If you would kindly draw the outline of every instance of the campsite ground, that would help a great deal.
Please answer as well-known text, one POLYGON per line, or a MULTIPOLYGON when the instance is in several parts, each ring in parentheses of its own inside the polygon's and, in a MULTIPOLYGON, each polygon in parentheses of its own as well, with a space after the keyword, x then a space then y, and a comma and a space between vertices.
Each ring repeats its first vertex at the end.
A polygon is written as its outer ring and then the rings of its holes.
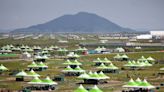
MULTIPOLYGON (((127 48, 131 51, 133 51, 136 53, 125 53, 131 58, 129 59, 135 60, 143 56, 147 57, 150 56, 154 58, 159 62, 151 67, 146 68, 142 70, 121 70, 121 69, 126 62, 114 61, 112 57, 116 55, 116 53, 107 54, 103 54, 89 55, 83 56, 78 59, 78 60, 83 63, 82 68, 88 71, 97 71, 96 67, 92 61, 98 57, 102 58, 106 57, 110 59, 113 63, 115 65, 119 67, 120 71, 119 73, 113 74, 107 74, 110 78, 107 84, 100 84, 97 86, 105 92, 121 92, 123 84, 128 81, 130 77, 134 78, 135 79, 138 77, 142 78, 141 79, 145 78, 152 84, 156 86, 160 86, 160 83, 164 83, 164 76, 162 77, 158 76, 159 69, 164 66, 164 52, 159 51, 164 49, 163 48, 155 47, 151 47, 149 48, 142 48, 142 50, 136 50, 133 48, 127 48), (144 52, 147 51, 149 52, 144 52)), ((69 43, 65 44, 57 43, 58 40, 56 40, 58 37, 54 40, 55 39, 50 39, 46 37, 41 37, 43 38, 36 39, 28 38, 16 40, 12 38, 2 39, 0 39, 0 46, 3 46, 8 44, 12 44, 18 46, 22 44, 32 46, 36 45, 37 46, 45 47, 46 46, 57 45, 63 47, 65 47, 71 50, 77 48, 79 43, 82 42, 97 42, 99 38, 94 37, 93 39, 85 40, 86 41, 73 40, 69 40, 69 43)), ((28 86, 27 83, 28 79, 23 82, 16 82, 14 76, 9 76, 10 71, 4 73, 0 75, 0 89, 18 90, 22 89, 22 87, 28 86)), ((41 78, 45 78, 48 74, 52 79, 55 76, 63 74, 61 72, 65 66, 62 63, 65 61, 62 59, 53 58, 48 60, 47 59, 46 63, 49 67, 46 71, 38 72, 36 73, 42 74, 41 78)), ((54 91, 56 92, 73 92, 79 85, 78 83, 83 81, 76 78, 78 77, 65 77, 65 81, 63 82, 57 82, 60 84, 57 86, 57 90, 54 91)), ((0 64, 3 64, 11 70, 18 70, 27 69, 27 65, 31 63, 32 62, 24 61, 19 59, 5 60, 0 59, 0 64)), ((164 87, 159 88, 161 89, 156 89, 155 88, 156 92, 162 92, 164 91, 164 87)), ((83 86, 88 87, 93 87, 93 85, 86 85, 86 84, 83 86)), ((93 48, 94 47, 90 48, 93 49, 93 48)))
MULTIPOLYGON (((110 78, 107 84, 99 84, 98 87, 102 89, 105 92, 118 92, 122 90, 122 85, 129 80, 128 76, 133 78, 135 79, 138 77, 142 78, 141 79, 145 78, 151 83, 157 86, 164 82, 164 77, 161 77, 156 74, 159 72, 159 68, 163 67, 163 64, 156 64, 151 67, 147 68, 146 68, 143 70, 121 70, 120 73, 112 74, 106 74, 111 77, 110 78)), ((52 78, 57 75, 61 75, 62 74, 61 71, 62 70, 64 66, 61 64, 65 61, 62 59, 51 59, 46 62, 47 63, 49 67, 48 70, 41 72, 37 72, 42 75, 43 75, 41 78, 47 77, 45 76, 48 75, 52 78)), ((27 82, 17 82, 15 81, 15 77, 11 76, 7 76, 9 72, 6 73, 1 75, 0 80, 0 88, 6 88, 12 90, 17 90, 22 88, 22 86, 27 86, 27 82)), ((79 86, 78 83, 83 81, 76 78, 78 77, 65 77, 65 81, 63 82, 59 82, 56 92, 71 92, 79 86)), ((101 58, 106 57, 112 60, 112 57, 116 54, 106 54, 102 55, 94 55, 82 56, 82 57, 78 59, 83 63, 82 68, 89 71, 89 70, 96 71, 97 71, 96 67, 95 67, 93 62, 92 62, 95 58, 99 57, 101 58)), ((32 62, 22 61, 23 60, 19 61, 20 60, 16 61, 0 62, 3 64, 11 70, 14 70, 19 69, 19 70, 23 69, 27 69, 27 65, 31 63, 32 62)), ((131 53, 127 54, 130 58, 135 59, 136 59, 142 56, 143 55, 146 57, 151 56, 155 58, 157 60, 164 60, 164 52, 145 53, 144 52, 142 53, 131 53)), ((114 61, 112 62, 121 69, 126 62, 114 61)), ((157 92, 162 92, 164 89, 164 88, 160 88, 157 92)), ((94 85, 83 85, 86 87, 91 87, 94 85)))

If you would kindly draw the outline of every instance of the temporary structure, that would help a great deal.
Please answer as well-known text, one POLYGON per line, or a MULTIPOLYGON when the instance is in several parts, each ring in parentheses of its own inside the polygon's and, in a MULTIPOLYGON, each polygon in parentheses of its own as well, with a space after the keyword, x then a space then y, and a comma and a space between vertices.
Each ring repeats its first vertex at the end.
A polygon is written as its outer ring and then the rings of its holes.
POLYGON ((57 83, 53 81, 53 80, 49 78, 49 76, 46 77, 46 78, 42 80, 42 83, 46 85, 57 85, 57 83))
POLYGON ((7 68, 6 68, 2 63, 0 66, 0 71, 5 71, 9 69, 7 68))
POLYGON ((36 76, 38 77, 41 76, 32 70, 28 73, 27 72, 27 76, 32 77, 36 77, 36 76))
POLYGON ((31 64, 26 67, 31 68, 35 68, 39 66, 34 62, 31 63, 31 64))
POLYGON ((131 80, 127 83, 125 84, 127 85, 123 85, 123 87, 130 88, 138 88, 151 89, 155 88, 156 87, 147 82, 147 80, 145 78, 142 82, 138 77, 135 82, 133 79, 129 79, 131 80))
POLYGON ((34 79, 27 83, 30 84, 42 84, 42 80, 41 80, 36 76, 35 75, 34 79))
POLYGON ((95 85, 92 89, 89 90, 89 92, 104 92, 95 85))
POLYGON ((123 87, 132 88, 134 88, 138 86, 138 84, 131 78, 128 83, 125 84, 127 85, 123 85, 123 87))
POLYGON ((22 70, 22 71, 16 74, 16 76, 17 76, 20 77, 18 76, 22 77, 27 76, 27 73, 22 70))
POLYGON ((81 84, 74 92, 88 92, 81 84))

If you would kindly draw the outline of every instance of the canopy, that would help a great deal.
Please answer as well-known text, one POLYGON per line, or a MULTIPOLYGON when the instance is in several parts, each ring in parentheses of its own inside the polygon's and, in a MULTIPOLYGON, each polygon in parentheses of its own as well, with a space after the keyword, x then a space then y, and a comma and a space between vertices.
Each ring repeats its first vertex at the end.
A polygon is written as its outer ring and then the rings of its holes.
POLYGON ((26 67, 33 68, 38 67, 36 63, 34 62, 31 63, 31 64, 26 67))
POLYGON ((34 79, 27 83, 30 84, 42 84, 42 80, 41 80, 36 76, 35 75, 34 79))
POLYGON ((119 68, 115 66, 114 66, 111 62, 109 66, 107 66, 102 63, 99 67, 96 68, 103 69, 110 69, 115 70, 119 68))
POLYGON ((120 59, 121 58, 120 54, 116 54, 118 55, 114 56, 115 59, 120 59))
POLYGON ((139 85, 131 78, 128 83, 125 83, 127 84, 122 86, 125 87, 129 87, 130 88, 131 87, 133 88, 139 85))
POLYGON ((38 77, 41 76, 32 70, 28 73, 28 76, 34 77, 38 77))
POLYGON ((103 61, 99 58, 97 58, 97 59, 92 62, 101 62, 103 61))
POLYGON ((121 58, 125 58, 128 59, 129 57, 125 54, 124 53, 121 57, 121 58))
POLYGON ((111 61, 107 58, 105 56, 104 60, 101 61, 104 63, 111 63, 111 61))
POLYGON ((81 84, 74 92, 88 92, 81 84))
POLYGON ((102 77, 107 79, 110 78, 101 71, 99 74, 99 76, 100 76, 102 77))
POLYGON ((9 70, 2 64, 0 66, 0 70, 3 71, 9 70))
POLYGON ((154 86, 149 83, 148 83, 146 79, 144 79, 144 81, 140 84, 139 85, 140 88, 144 88, 151 89, 156 87, 154 86))
POLYGON ((146 61, 147 60, 144 56, 140 56, 142 57, 137 60, 141 61, 146 61))
POLYGON ((44 67, 42 68, 46 67, 45 68, 49 67, 42 62, 41 62, 36 66, 40 67, 44 67))
POLYGON ((74 70, 69 66, 68 66, 63 70, 61 71, 66 72, 70 72, 74 70))
POLYGON ((164 66, 163 68, 160 68, 160 70, 164 70, 164 66))
POLYGON ((68 60, 62 64, 69 65, 81 65, 83 64, 76 60, 72 61, 68 60))
POLYGON ((133 79, 129 79, 131 80, 125 85, 123 85, 123 87, 132 88, 140 88, 151 89, 156 87, 154 86, 149 83, 148 83, 146 79, 143 80, 145 81, 141 81, 138 77, 135 82, 133 79))
POLYGON ((22 71, 16 74, 16 76, 27 76, 27 73, 22 70, 22 71))
POLYGON ((85 72, 85 70, 84 70, 78 66, 73 70, 76 71, 81 72, 85 72))
POLYGON ((49 78, 49 76, 46 77, 46 78, 42 80, 42 83, 48 85, 56 85, 57 83, 53 81, 53 80, 49 78))
POLYGON ((62 71, 65 72, 84 72, 86 71, 82 69, 78 66, 74 69, 73 69, 69 66, 68 66, 62 71))
POLYGON ((86 73, 85 72, 79 76, 77 77, 80 78, 85 79, 91 77, 86 73))
POLYGON ((150 56, 146 59, 149 61, 155 61, 155 59, 150 56))
POLYGON ((89 92, 104 92, 95 85, 92 89, 89 90, 89 92))

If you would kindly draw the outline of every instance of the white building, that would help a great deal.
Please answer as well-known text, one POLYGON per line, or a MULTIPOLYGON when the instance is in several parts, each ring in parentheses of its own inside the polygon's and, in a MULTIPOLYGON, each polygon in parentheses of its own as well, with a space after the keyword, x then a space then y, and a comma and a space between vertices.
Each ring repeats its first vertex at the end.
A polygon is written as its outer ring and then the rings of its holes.
POLYGON ((148 34, 144 34, 136 36, 136 39, 143 39, 147 40, 152 39, 152 35, 148 34))
POLYGON ((164 30, 162 31, 163 30, 159 31, 150 31, 150 33, 152 36, 163 37, 164 37, 164 30))

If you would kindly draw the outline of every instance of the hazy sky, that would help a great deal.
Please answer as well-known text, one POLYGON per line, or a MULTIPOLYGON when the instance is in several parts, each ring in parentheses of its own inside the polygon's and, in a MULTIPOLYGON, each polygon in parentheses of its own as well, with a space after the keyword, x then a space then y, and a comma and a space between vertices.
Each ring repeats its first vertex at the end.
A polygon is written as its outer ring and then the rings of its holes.
POLYGON ((51 20, 56 18, 65 14, 75 14, 80 11, 94 13, 100 16, 107 18, 107 19, 124 27, 127 27, 135 29, 139 28, 152 29, 164 29, 164 0, 0 0, 0 29, 13 29, 31 26, 31 25, 44 23, 51 20))

